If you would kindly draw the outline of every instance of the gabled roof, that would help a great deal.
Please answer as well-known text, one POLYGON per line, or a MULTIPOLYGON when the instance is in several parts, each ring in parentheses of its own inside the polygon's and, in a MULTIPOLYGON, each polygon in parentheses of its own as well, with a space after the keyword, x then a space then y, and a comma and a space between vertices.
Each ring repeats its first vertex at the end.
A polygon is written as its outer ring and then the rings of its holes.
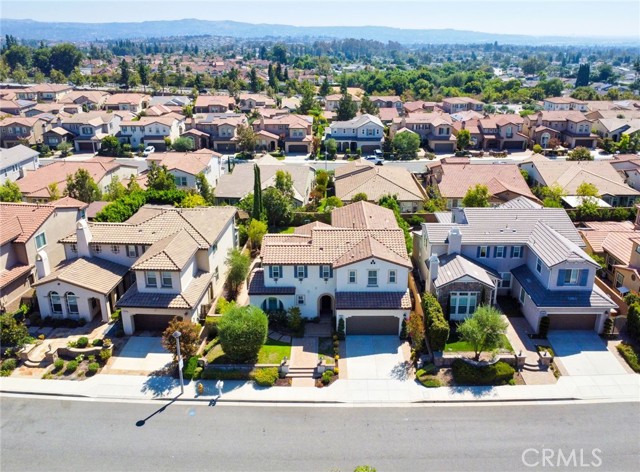
POLYGON ((561 263, 568 262, 586 262, 598 267, 598 264, 583 250, 574 243, 555 231, 542 221, 538 221, 535 225, 528 239, 527 244, 548 267, 552 267, 561 263))
POLYGON ((0 169, 8 167, 22 162, 28 159, 36 159, 39 155, 38 151, 33 150, 30 148, 21 144, 19 144, 10 148, 0 148, 0 169))
POLYGON ((483 266, 459 254, 450 254, 439 258, 438 274, 436 278, 433 282, 435 287, 439 288, 443 286, 465 277, 470 277, 487 286, 493 288, 495 285, 494 279, 501 277, 493 270, 483 266))
POLYGON ((140 256, 132 266, 132 270, 151 270, 174 271, 181 271, 185 265, 197 251, 199 246, 196 240, 185 230, 181 230, 160 240, 153 244, 145 253, 140 256))
POLYGON ((367 235, 358 243, 353 246, 333 263, 334 268, 345 266, 370 258, 375 258, 410 268, 412 268, 411 264, 406 258, 391 250, 386 246, 378 241, 371 235, 367 235))
POLYGON ((195 152, 173 152, 153 153, 146 161, 153 162, 161 166, 166 166, 169 171, 174 170, 178 170, 190 174, 194 176, 208 168, 213 157, 221 157, 221 154, 207 149, 203 149, 195 152))
POLYGON ((397 227, 395 216, 392 210, 368 202, 360 201, 338 208, 334 208, 331 213, 332 227, 359 229, 392 229, 397 227))
POLYGON ((194 277, 186 289, 179 293, 139 292, 136 284, 133 284, 116 303, 116 307, 137 307, 150 309, 154 308, 175 309, 190 309, 196 307, 198 303, 206 292, 212 277, 212 274, 208 272, 198 272, 194 277))
POLYGON ((366 124, 370 123, 374 123, 382 128, 384 127, 382 123, 378 117, 368 114, 363 114, 347 121, 336 121, 330 124, 330 128, 358 128, 366 124))
POLYGON ((35 287, 54 281, 63 282, 103 294, 107 294, 115 287, 119 284, 123 276, 128 272, 129 268, 125 266, 100 258, 80 258, 68 260, 58 266, 47 276, 31 285, 35 287))
POLYGON ((51 205, 24 203, 0 203, 0 226, 2 229, 2 242, 14 241, 17 243, 23 243, 29 240, 38 230, 42 225, 55 211, 55 207, 51 205))

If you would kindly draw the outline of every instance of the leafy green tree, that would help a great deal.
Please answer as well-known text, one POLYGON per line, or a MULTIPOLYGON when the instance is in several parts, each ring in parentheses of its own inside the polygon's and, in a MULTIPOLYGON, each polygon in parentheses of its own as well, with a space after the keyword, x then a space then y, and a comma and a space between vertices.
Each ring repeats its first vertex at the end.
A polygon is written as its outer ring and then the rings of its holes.
POLYGON ((113 201, 123 197, 126 195, 127 191, 126 187, 122 183, 117 175, 113 175, 111 181, 107 186, 106 191, 104 198, 109 201, 113 201))
POLYGON ((183 208, 191 208, 207 206, 207 202, 205 200, 201 195, 197 194, 188 194, 178 205, 178 207, 183 208))
POLYGON ((413 159, 417 157, 417 152, 420 146, 420 136, 414 132, 406 131, 396 133, 393 139, 393 148, 399 159, 413 159))
POLYGON ((378 200, 378 205, 389 209, 393 211, 397 223, 399 228, 403 230, 407 252, 411 253, 412 248, 413 244, 413 240, 410 231, 410 227, 407 221, 402 218, 400 210, 400 206, 396 195, 384 195, 378 200))
POLYGON ((540 82, 539 86, 544 90, 546 97, 557 97, 561 96, 564 88, 563 82, 559 78, 555 78, 550 80, 540 82))
POLYGON ((44 75, 49 75, 51 70, 51 50, 47 47, 41 47, 33 51, 33 66, 40 70, 44 75))
POLYGON ((466 150, 469 146, 471 142, 471 132, 467 129, 461 129, 458 133, 456 137, 456 142, 457 148, 462 151, 466 150))
POLYGON ((538 195, 543 201, 543 206, 553 208, 562 208, 562 199, 566 194, 563 188, 558 184, 554 184, 553 186, 547 187, 534 188, 538 195))
POLYGON ((29 68, 31 65, 32 55, 32 51, 29 47, 22 45, 16 44, 7 49, 3 54, 3 58, 12 70, 15 70, 18 65, 20 65, 25 68, 29 68))
POLYGON ((160 191, 167 190, 176 190, 176 185, 173 175, 169 171, 166 165, 159 166, 152 160, 147 175, 147 188, 160 191))
POLYGON ((116 157, 121 155, 122 151, 122 147, 120 142, 114 135, 109 135, 102 138, 100 148, 98 152, 100 155, 116 157))
POLYGON ((286 196, 292 200, 294 195, 293 186, 293 180, 291 175, 288 171, 278 170, 275 176, 275 187, 279 190, 286 196))
POLYGON ((585 87, 589 85, 590 75, 590 64, 581 64, 579 67, 575 84, 576 89, 580 87, 585 87))
POLYGON ((328 80, 327 77, 325 77, 319 89, 318 94, 323 97, 325 97, 331 93, 331 88, 328 80))
POLYGON ((127 193, 131 194, 136 192, 140 192, 143 190, 142 189, 138 182, 135 174, 131 174, 129 181, 127 185, 127 193))
POLYGON ((336 156, 337 152, 337 143, 335 139, 331 138, 325 141, 325 148, 327 153, 329 157, 333 159, 336 156))
POLYGON ((56 69, 52 69, 50 73, 50 79, 52 83, 57 83, 59 84, 64 83, 68 80, 67 79, 64 73, 56 69))
POLYGON ((450 330, 449 325, 443 314, 442 308, 436 297, 429 292, 425 292, 422 296, 422 305, 425 316, 426 335, 430 346, 433 351, 444 351, 446 343, 448 339, 450 330))
POLYGON ((21 348, 29 339, 29 335, 28 330, 25 324, 21 322, 18 322, 12 313, 5 313, 0 315, 0 344, 3 346, 14 346, 17 348, 21 348))
POLYGON ((65 194, 66 195, 86 203, 91 203, 101 199, 101 193, 99 188, 92 177, 86 169, 81 168, 77 170, 74 175, 67 174, 65 194))
POLYGON ((261 243, 264 236, 268 230, 266 223, 258 220, 252 219, 248 227, 247 231, 249 240, 253 249, 258 249, 261 247, 261 243))
POLYGON ((252 218, 258 220, 264 220, 265 210, 263 200, 262 185, 261 180, 260 169, 258 165, 254 163, 254 182, 253 203, 252 218))
POLYGON ((361 113, 366 114, 374 115, 378 115, 379 109, 371 100, 368 94, 365 94, 362 98, 360 109, 361 113))
POLYGON ((230 358, 232 362, 243 363, 255 361, 261 348, 267 340, 268 328, 268 319, 265 313, 259 308, 255 306, 250 305, 245 307, 235 306, 229 308, 227 312, 223 314, 218 323, 218 335, 221 346, 226 356, 230 358))
POLYGON ((61 43, 52 47, 50 51, 50 60, 51 68, 62 72, 67 77, 74 69, 80 65, 83 56, 81 51, 74 45, 69 43, 61 43))
POLYGON ((0 187, 0 202, 22 202, 22 194, 18 185, 14 182, 7 180, 0 187))
POLYGON ((360 193, 355 194, 352 199, 351 202, 354 203, 360 201, 368 201, 368 197, 366 193, 362 192, 358 192, 360 193))
POLYGON ((489 207, 490 205, 489 201, 490 195, 487 185, 477 184, 473 187, 470 187, 464 197, 462 203, 464 207, 489 207))
POLYGON ((241 284, 244 282, 248 275, 251 262, 249 257, 236 248, 233 248, 229 250, 225 263, 226 262, 228 268, 227 283, 231 294, 234 299, 241 284))
POLYGON ((201 172, 196 175, 196 186, 200 195, 208 205, 213 205, 215 197, 214 192, 207 179, 205 173, 201 172))
POLYGON ((69 81, 73 83, 74 85, 79 86, 83 85, 86 81, 85 76, 83 75, 78 67, 76 67, 71 73, 69 76, 69 81))
POLYGON ((504 320, 501 312, 494 307, 487 305, 480 305, 473 315, 458 325, 457 332, 460 338, 470 344, 474 351, 476 361, 478 361, 482 352, 500 347, 502 338, 509 324, 504 320))
POLYGON ((317 102, 315 99, 315 91, 313 85, 307 81, 303 81, 300 87, 302 96, 300 104, 297 111, 301 114, 307 114, 313 109, 319 108, 317 102))
POLYGON ((61 157, 66 157, 70 155, 71 154, 71 150, 73 147, 70 142, 64 141, 57 145, 56 149, 61 152, 61 157))
POLYGON ((257 138, 255 132, 251 126, 239 125, 237 129, 238 146, 241 151, 248 153, 253 153, 257 145, 257 138))
POLYGON ((120 75, 118 81, 119 84, 127 88, 129 87, 129 82, 131 78, 131 73, 129 63, 123 58, 120 63, 119 67, 120 71, 120 75))
POLYGON ((257 71, 255 67, 250 68, 249 79, 249 87, 250 91, 256 93, 262 90, 262 81, 259 77, 257 73, 257 71))
POLYGON ((196 354, 200 344, 200 326, 187 319, 180 320, 175 316, 169 323, 162 335, 161 342, 164 349, 172 354, 175 362, 177 362, 177 343, 173 333, 180 332, 180 345, 181 355, 187 360, 196 354))
POLYGON ((290 199, 275 187, 270 187, 263 192, 262 197, 264 208, 267 218, 267 222, 270 227, 284 226, 288 226, 291 222, 293 215, 293 207, 290 199))
POLYGON ((594 184, 587 182, 582 182, 578 187, 576 193, 578 196, 591 197, 599 198, 600 197, 598 189, 594 184))
POLYGON ((350 120, 355 117, 358 111, 358 106, 349 93, 344 93, 338 103, 338 107, 336 111, 336 121, 346 121, 350 120))
POLYGON ((595 160, 588 148, 582 147, 576 147, 574 150, 570 151, 567 160, 570 161, 588 161, 595 160))
POLYGON ((139 60, 137 64, 137 71, 140 82, 143 86, 146 93, 146 87, 150 84, 151 69, 149 65, 143 60, 139 60))
POLYGON ((407 331, 409 336, 411 340, 411 348, 418 350, 422 349, 423 344, 425 340, 425 329, 424 320, 422 315, 412 311, 410 314, 407 324, 407 331))
POLYGON ((57 182, 53 182, 48 185, 47 190, 49 194, 49 199, 50 201, 54 201, 59 200, 61 196, 58 184, 57 182))
POLYGON ((194 148, 194 143, 192 138, 186 137, 177 137, 173 142, 171 146, 173 150, 179 152, 183 152, 192 151, 194 148))

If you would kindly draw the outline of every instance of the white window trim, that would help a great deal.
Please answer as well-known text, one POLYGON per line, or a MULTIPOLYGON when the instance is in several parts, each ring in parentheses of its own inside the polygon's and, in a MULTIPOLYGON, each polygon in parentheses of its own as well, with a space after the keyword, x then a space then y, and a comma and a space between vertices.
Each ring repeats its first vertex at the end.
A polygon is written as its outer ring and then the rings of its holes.
POLYGON ((480 251, 479 258, 488 258, 489 252, 489 247, 487 246, 480 246, 480 251), (484 250, 484 254, 483 256, 483 252, 484 250))
POLYGON ((161 272, 161 287, 164 288, 173 288, 173 280, 171 274, 171 272, 163 271, 165 272, 161 272), (168 273, 170 283, 169 284, 165 284, 165 275, 167 275, 168 273))
POLYGON ((272 278, 274 279, 278 279, 282 277, 282 275, 280 272, 280 266, 276 265, 275 266, 271 266, 273 267, 271 273, 272 271, 272 278))
POLYGON ((47 240, 46 235, 44 230, 36 235, 34 241, 35 241, 36 249, 39 250, 45 248, 47 245, 47 240), (41 235, 44 239, 44 244, 41 246, 38 245, 38 239, 41 235))
POLYGON ((496 258, 503 258, 505 257, 506 247, 504 246, 496 246, 496 258), (501 250, 501 254, 498 253, 499 250, 501 250))
POLYGON ((78 297, 74 293, 70 292, 68 292, 65 296, 66 301, 67 305, 67 309, 69 314, 79 314, 78 297), (71 304, 69 303, 70 293, 75 300, 75 305, 76 309, 74 312, 71 308, 71 304))
POLYGON ((390 269, 388 273, 388 283, 391 284, 396 284, 397 282, 397 270, 394 269, 390 269), (394 279, 392 282, 392 274, 394 279))
POLYGON ((522 305, 524 305, 526 298, 526 293, 523 287, 520 287, 519 300, 522 305))
POLYGON ((297 305, 305 305, 306 301, 306 298, 304 294, 301 294, 296 296, 296 301, 297 305))
POLYGON ((357 282, 357 271, 355 270, 349 270, 348 275, 348 283, 352 284, 356 284, 357 282), (353 282, 351 281, 351 277, 352 273, 354 275, 353 282))
POLYGON ((504 272, 500 273, 501 276, 499 288, 508 289, 510 289, 512 286, 512 280, 513 278, 510 272, 504 272), (504 283, 505 281, 503 277, 502 276, 504 275, 507 274, 509 275, 508 283, 509 284, 505 286, 504 283))
POLYGON ((542 269, 543 265, 542 260, 538 257, 537 256, 536 265, 536 271, 540 274, 542 273, 542 269))
POLYGON ((378 276, 378 270, 376 269, 367 269, 367 287, 378 287, 378 281, 379 283, 378 276), (370 282, 371 278, 371 273, 375 273, 375 284, 371 284, 370 282))
POLYGON ((156 273, 151 271, 147 271, 146 273, 145 271, 145 281, 146 287, 151 288, 157 288, 158 286, 157 275, 156 273), (155 281, 155 283, 150 285, 149 280, 149 276, 152 275, 155 281))
POLYGON ((295 277, 300 279, 301 278, 305 278, 305 266, 303 265, 296 265, 295 268, 296 272, 295 277))
POLYGON ((322 277, 323 279, 327 279, 331 277, 331 269, 329 265, 322 265, 322 277))

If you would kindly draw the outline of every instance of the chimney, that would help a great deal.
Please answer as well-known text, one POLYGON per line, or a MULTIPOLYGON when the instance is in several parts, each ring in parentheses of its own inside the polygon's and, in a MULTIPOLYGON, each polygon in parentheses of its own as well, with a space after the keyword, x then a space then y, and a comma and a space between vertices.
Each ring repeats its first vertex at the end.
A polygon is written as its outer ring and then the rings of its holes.
POLYGON ((438 256, 434 253, 428 260, 428 264, 430 276, 430 280, 432 281, 436 279, 438 277, 439 263, 440 262, 438 256))
POLYGON ((464 129, 462 130, 466 129, 466 121, 463 120, 461 123, 461 129, 464 129))
POLYGON ((92 234, 89 228, 86 220, 82 219, 76 225, 77 246, 79 257, 91 257, 90 248, 89 246, 92 240, 92 234))
POLYGON ((264 130, 264 118, 261 114, 260 117, 260 128, 258 129, 263 130, 264 130))
POLYGON ((36 268, 38 279, 39 280, 49 275, 51 271, 50 270, 50 266, 48 256, 47 254, 43 249, 36 254, 36 268))
POLYGON ((448 237, 448 245, 447 254, 460 254, 461 252, 462 235, 458 227, 454 227, 449 230, 448 237))
POLYGON ((462 224, 465 221, 463 208, 457 207, 455 207, 451 209, 452 217, 452 223, 458 223, 462 224))

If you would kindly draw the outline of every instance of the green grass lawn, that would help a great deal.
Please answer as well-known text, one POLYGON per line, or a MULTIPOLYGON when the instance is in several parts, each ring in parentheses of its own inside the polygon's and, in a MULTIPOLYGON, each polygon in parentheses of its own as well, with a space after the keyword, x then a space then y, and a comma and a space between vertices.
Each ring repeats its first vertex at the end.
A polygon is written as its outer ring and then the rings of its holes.
MULTIPOLYGON (((291 355, 291 347, 290 343, 281 342, 271 339, 267 339, 267 341, 259 351, 257 362, 259 364, 279 364, 286 355, 289 359, 291 355)), ((217 344, 206 356, 207 361, 212 364, 230 364, 234 363, 226 356, 220 344, 217 344)))
POLYGON ((334 360, 333 339, 330 337, 320 337, 319 340, 318 350, 318 354, 324 356, 327 365, 334 365, 335 361, 334 360))
MULTIPOLYGON (((473 352, 473 349, 470 344, 465 341, 460 340, 453 334, 450 338, 448 343, 445 346, 445 352, 473 352)), ((501 335, 501 343, 500 348, 507 350, 510 352, 514 352, 512 347, 507 338, 506 335, 501 335)))

